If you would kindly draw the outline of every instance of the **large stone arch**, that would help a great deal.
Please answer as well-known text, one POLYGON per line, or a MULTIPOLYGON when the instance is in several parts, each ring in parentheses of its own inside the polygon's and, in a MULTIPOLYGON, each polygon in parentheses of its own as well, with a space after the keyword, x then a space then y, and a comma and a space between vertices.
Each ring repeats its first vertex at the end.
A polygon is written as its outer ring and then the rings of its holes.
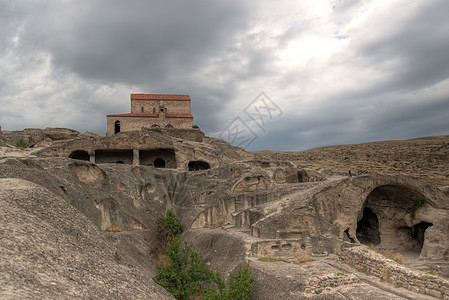
POLYGON ((371 191, 366 198, 357 216, 357 223, 356 236, 360 243, 377 245, 382 248, 391 249, 409 253, 416 256, 420 254, 425 241, 425 232, 427 228, 433 225, 433 223, 424 221, 419 222, 415 217, 417 210, 421 209, 428 201, 426 197, 419 191, 412 187, 398 184, 379 185, 371 191))
POLYGON ((449 233, 449 204, 448 197, 443 190, 429 182, 415 177, 397 174, 393 175, 381 174, 367 174, 360 176, 355 176, 334 182, 313 195, 313 207, 316 212, 319 232, 323 234, 337 234, 340 240, 357 243, 361 242, 357 239, 357 223, 362 220, 364 209, 368 207, 375 215, 379 224, 379 247, 383 248, 389 246, 401 249, 405 252, 414 251, 414 257, 419 254, 421 258, 441 259, 449 254, 449 242, 446 237, 449 233), (392 219, 388 227, 387 209, 382 210, 368 204, 367 199, 376 195, 394 194, 387 202, 387 206, 395 202, 396 222, 392 219), (407 209, 421 199, 426 199, 426 204, 414 210, 415 216, 412 221, 407 209), (399 245, 400 240, 405 241, 405 245, 399 245), (398 240, 392 240, 391 236, 396 236, 398 240))

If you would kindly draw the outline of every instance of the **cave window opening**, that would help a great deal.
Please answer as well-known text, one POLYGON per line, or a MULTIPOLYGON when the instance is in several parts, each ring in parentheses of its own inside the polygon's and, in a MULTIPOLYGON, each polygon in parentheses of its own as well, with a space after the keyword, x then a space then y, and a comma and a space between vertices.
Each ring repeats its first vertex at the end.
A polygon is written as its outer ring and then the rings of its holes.
POLYGON ((154 167, 159 168, 165 168, 165 161, 161 158, 157 158, 156 160, 155 158, 154 164, 153 162, 154 167))
POLYGON ((75 150, 77 151, 73 151, 69 156, 69 158, 75 159, 79 160, 90 161, 90 156, 87 151, 81 150, 75 150))
POLYGON ((116 164, 124 164, 124 161, 116 161, 116 164))
POLYGON ((351 243, 355 243, 355 241, 349 234, 349 228, 348 228, 343 232, 345 233, 347 238, 348 238, 351 243))
POLYGON ((421 250, 424 244, 424 239, 425 231, 426 231, 428 227, 433 226, 433 224, 428 222, 424 222, 424 221, 418 224, 414 225, 412 230, 411 231, 411 236, 418 244, 421 250))
POLYGON ((363 216, 361 220, 357 222, 356 236, 360 243, 367 245, 373 244, 374 245, 379 245, 381 241, 380 236, 379 227, 379 223, 377 215, 369 208, 365 207, 363 210, 363 216))
POLYGON ((209 163, 202 161, 190 161, 188 165, 189 171, 194 171, 210 169, 210 167, 209 163))

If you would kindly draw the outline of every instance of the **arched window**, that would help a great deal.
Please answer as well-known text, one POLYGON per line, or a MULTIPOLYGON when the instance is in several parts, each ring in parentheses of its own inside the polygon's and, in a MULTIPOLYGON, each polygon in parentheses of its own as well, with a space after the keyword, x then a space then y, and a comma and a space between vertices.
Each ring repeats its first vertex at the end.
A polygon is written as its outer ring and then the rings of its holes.
POLYGON ((141 107, 141 111, 143 114, 144 110, 144 107, 141 107))
POLYGON ((174 126, 173 125, 169 123, 169 124, 166 125, 165 128, 174 128, 174 126))
POLYGON ((155 160, 153 164, 154 164, 154 167, 159 168, 165 168, 165 162, 162 158, 159 158, 155 159, 155 160))
POLYGON ((114 129, 114 133, 116 134, 120 132, 120 121, 117 120, 115 123, 114 129))
POLYGON ((156 108, 153 108, 153 114, 157 113, 156 112, 156 108))

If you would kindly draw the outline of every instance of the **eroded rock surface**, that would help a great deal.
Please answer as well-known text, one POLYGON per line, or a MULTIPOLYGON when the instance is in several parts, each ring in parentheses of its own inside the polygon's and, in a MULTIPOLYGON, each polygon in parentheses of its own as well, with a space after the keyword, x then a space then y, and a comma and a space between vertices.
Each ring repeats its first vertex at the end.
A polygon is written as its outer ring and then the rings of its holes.
MULTIPOLYGON (((209 259, 212 267, 227 276, 232 271, 249 264, 256 277, 255 299, 268 299, 277 294, 293 300, 305 294, 320 299, 354 296, 355 287, 341 287, 310 294, 310 287, 316 272, 338 273, 338 266, 318 268, 328 263, 345 248, 364 244, 409 254, 421 261, 443 261, 449 257, 449 202, 447 190, 412 176, 370 173, 350 176, 346 173, 295 164, 289 161, 264 160, 222 141, 206 137, 200 142, 171 137, 153 131, 127 132, 108 137, 68 132, 61 136, 54 134, 50 145, 42 148, 18 150, 9 144, 0 159, 0 181, 2 237, 2 296, 57 298, 65 296, 69 298, 161 298, 169 296, 153 282, 157 257, 156 222, 169 208, 178 215, 186 228, 183 239, 194 241, 201 253, 209 259), (269 271, 278 267, 259 261, 266 258, 293 263, 274 275, 269 271), (305 257, 314 259, 316 267, 311 273, 293 262, 305 257), (22 279, 14 282, 15 275, 22 279)), ((375 295, 378 289, 365 282, 360 288, 375 295)))

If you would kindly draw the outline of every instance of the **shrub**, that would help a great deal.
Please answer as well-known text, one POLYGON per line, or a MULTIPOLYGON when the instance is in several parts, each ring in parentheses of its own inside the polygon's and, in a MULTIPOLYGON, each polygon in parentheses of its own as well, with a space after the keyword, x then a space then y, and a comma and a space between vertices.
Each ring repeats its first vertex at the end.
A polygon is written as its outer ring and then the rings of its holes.
POLYGON ((191 243, 185 243, 181 249, 179 238, 175 236, 168 241, 165 253, 168 257, 170 261, 167 266, 159 266, 157 269, 157 275, 153 278, 155 282, 163 287, 177 299, 187 299, 202 292, 201 288, 202 284, 212 283, 214 280, 214 274, 206 265, 206 260, 200 256, 191 243))
POLYGON ((168 210, 165 217, 157 220, 158 230, 158 236, 164 244, 158 257, 157 275, 152 279, 157 283, 163 287, 177 299, 195 299, 199 298, 211 300, 240 299, 244 300, 249 299, 253 288, 253 279, 248 269, 241 269, 230 276, 230 288, 226 289, 225 282, 219 271, 215 274, 207 267, 206 262, 195 249, 193 243, 185 243, 182 247, 179 237, 183 230, 183 226, 176 217, 172 211, 168 210))
POLYGON ((22 139, 24 138, 22 138, 16 142, 16 147, 21 148, 25 148, 27 147, 27 143, 22 139))
POLYGON ((251 294, 253 287, 254 278, 251 275, 247 266, 244 270, 240 269, 236 274, 232 274, 230 278, 230 284, 229 293, 230 299, 240 299, 245 300, 250 299, 251 294))
POLYGON ((240 268, 238 272, 231 274, 230 279, 230 284, 229 289, 226 290, 224 280, 218 272, 217 273, 214 278, 214 281, 219 291, 212 287, 206 288, 202 295, 204 300, 225 300, 232 299, 245 300, 249 300, 252 292, 254 279, 251 275, 248 266, 244 269, 240 268))
POLYGON ((193 125, 192 128, 199 128, 199 126, 197 125, 193 125))
POLYGON ((423 199, 416 201, 414 204, 409 207, 408 206, 407 212, 410 213, 411 218, 413 219, 415 216, 416 210, 425 204, 426 204, 426 199, 423 199))
POLYGON ((170 238, 172 238, 178 236, 182 233, 183 229, 183 224, 179 222, 179 221, 175 215, 171 210, 167 210, 166 217, 160 218, 157 220, 158 230, 158 239, 164 243, 170 238))

